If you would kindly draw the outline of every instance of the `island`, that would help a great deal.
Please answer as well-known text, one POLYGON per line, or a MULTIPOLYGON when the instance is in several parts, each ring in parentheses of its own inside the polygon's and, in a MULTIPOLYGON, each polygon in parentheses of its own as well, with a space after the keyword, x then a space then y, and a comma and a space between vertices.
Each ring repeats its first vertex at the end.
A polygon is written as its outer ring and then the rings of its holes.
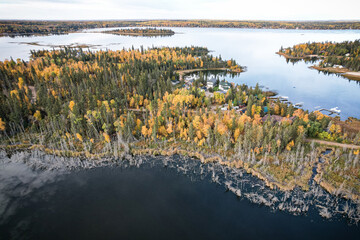
POLYGON ((130 155, 170 155, 179 154, 199 159, 203 163, 216 162, 232 168, 243 168, 249 173, 264 181, 269 188, 288 191, 300 188, 307 192, 311 182, 315 181, 329 192, 356 202, 360 200, 360 163, 359 159, 360 145, 360 120, 352 118, 345 122, 336 117, 327 116, 318 111, 311 112, 303 110, 276 96, 271 97, 258 86, 237 85, 214 77, 206 78, 201 73, 210 69, 242 72, 245 68, 232 59, 226 60, 210 54, 207 48, 192 46, 186 47, 110 50, 94 52, 71 48, 31 51, 31 61, 7 60, 0 62, 0 148, 11 155, 15 151, 32 151, 37 149, 46 153, 66 157, 78 157, 96 161, 105 158, 123 159, 130 155), (195 71, 200 72, 198 78, 186 75, 195 71))
POLYGON ((175 34, 175 32, 169 29, 146 28, 145 28, 128 28, 124 29, 119 29, 108 31, 102 31, 102 33, 106 33, 110 34, 128 36, 136 36, 151 37, 162 36, 160 37, 167 36, 171 36, 175 34))
POLYGON ((312 68, 321 71, 331 73, 337 73, 343 76, 352 80, 360 80, 360 58, 359 54, 360 44, 360 40, 353 41, 346 41, 338 43, 328 42, 318 42, 298 44, 291 47, 285 48, 281 47, 281 49, 276 53, 282 56, 291 61, 306 60, 320 60, 318 64, 311 67, 312 68))

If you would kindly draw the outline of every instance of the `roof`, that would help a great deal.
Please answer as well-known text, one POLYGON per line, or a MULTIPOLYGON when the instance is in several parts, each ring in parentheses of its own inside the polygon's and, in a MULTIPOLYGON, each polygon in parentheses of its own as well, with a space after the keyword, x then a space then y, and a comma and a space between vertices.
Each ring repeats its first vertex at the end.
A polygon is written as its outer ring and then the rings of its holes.
POLYGON ((207 80, 207 82, 211 82, 215 83, 216 81, 217 80, 213 77, 211 77, 211 78, 207 80))
POLYGON ((225 86, 230 86, 231 84, 227 82, 223 81, 222 81, 218 84, 225 86))

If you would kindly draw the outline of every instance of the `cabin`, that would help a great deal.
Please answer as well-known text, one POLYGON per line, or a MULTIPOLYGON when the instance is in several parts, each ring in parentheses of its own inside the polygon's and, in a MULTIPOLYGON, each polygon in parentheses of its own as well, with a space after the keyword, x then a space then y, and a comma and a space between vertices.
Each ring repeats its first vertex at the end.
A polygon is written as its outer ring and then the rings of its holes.
POLYGON ((208 81, 207 79, 207 88, 214 88, 215 86, 216 81, 215 77, 211 77, 208 81))
POLYGON ((219 84, 219 89, 226 92, 230 89, 231 85, 231 84, 225 81, 221 81, 219 84))
POLYGON ((335 68, 340 68, 340 69, 344 67, 341 65, 336 65, 338 64, 332 66, 335 68))

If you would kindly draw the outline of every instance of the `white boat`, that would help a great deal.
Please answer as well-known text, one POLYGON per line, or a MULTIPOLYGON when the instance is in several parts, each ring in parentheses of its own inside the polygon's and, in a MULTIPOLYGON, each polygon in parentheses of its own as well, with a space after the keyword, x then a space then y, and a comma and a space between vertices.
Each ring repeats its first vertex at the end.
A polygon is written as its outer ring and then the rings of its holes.
POLYGON ((333 107, 335 108, 332 108, 329 110, 339 114, 342 112, 340 111, 342 110, 338 109, 338 107, 333 107))
POLYGON ((284 102, 288 101, 289 97, 287 96, 279 96, 278 98, 279 100, 284 102))
POLYGON ((305 102, 298 102, 300 103, 296 103, 292 106, 297 107, 302 107, 304 103, 305 102))

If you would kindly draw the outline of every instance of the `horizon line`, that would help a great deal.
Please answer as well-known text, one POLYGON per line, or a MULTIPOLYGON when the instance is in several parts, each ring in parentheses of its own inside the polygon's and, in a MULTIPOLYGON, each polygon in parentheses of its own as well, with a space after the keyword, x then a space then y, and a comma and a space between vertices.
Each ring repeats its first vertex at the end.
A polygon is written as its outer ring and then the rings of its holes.
POLYGON ((360 22, 360 19, 333 19, 311 20, 264 20, 260 19, 254 20, 244 19, 240 20, 228 19, 167 19, 163 18, 155 19, 25 19, 27 18, 21 19, 8 19, 10 18, 4 19, 0 18, 0 21, 237 21, 242 22, 240 21, 255 22, 261 21, 268 22, 360 22))

